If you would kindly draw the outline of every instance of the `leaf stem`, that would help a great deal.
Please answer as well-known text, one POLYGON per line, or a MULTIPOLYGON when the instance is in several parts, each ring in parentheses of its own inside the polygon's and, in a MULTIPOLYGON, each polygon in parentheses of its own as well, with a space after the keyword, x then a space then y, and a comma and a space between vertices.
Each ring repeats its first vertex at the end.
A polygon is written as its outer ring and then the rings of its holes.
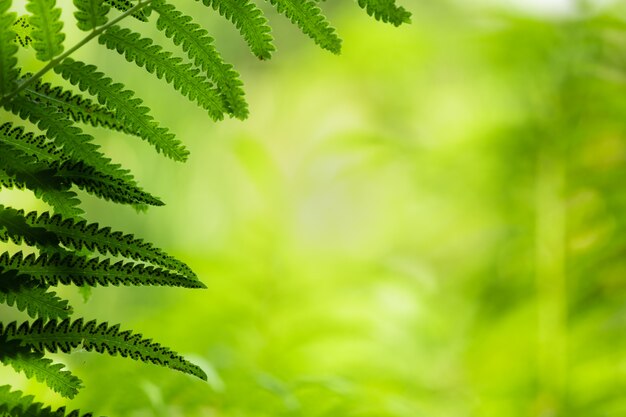
POLYGON ((38 72, 22 83, 12 92, 1 98, 0 103, 2 105, 9 102, 17 95, 25 89, 41 78, 48 72, 68 57, 77 50, 118 22, 149 5, 154 0, 140 0, 137 4, 109 22, 92 31, 84 38, 65 52, 52 60, 38 72))

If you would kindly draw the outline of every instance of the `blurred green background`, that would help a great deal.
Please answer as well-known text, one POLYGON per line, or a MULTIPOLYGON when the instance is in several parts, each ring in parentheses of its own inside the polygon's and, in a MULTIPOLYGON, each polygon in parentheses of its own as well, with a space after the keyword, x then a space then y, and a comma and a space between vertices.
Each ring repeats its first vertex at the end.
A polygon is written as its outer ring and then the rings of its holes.
MULTIPOLYGON (((343 55, 336 57, 317 48, 293 26, 267 8, 278 50, 270 62, 255 61, 234 27, 211 10, 191 1, 175 2, 209 29, 222 53, 242 75, 251 111, 249 120, 216 123, 165 85, 129 65, 119 56, 93 44, 76 55, 98 65, 143 97, 158 119, 190 147, 191 159, 183 165, 163 159, 135 138, 92 129, 107 154, 133 170, 141 186, 163 198, 167 205, 142 213, 84 196, 87 218, 146 238, 189 264, 209 287, 204 291, 158 288, 96 288, 86 304, 72 287, 58 290, 72 299, 77 315, 123 324, 186 355, 209 373, 209 384, 171 371, 123 359, 83 352, 61 356, 87 386, 69 405, 111 416, 468 417, 626 416, 626 78, 626 1, 602 6, 537 1, 538 8, 486 2, 400 0, 413 14, 413 24, 396 28, 372 20, 350 1, 321 4, 344 40, 343 55)), ((56 405, 66 402, 39 384, 2 367, 0 379, 56 405)), ((2 202, 20 208, 45 208, 27 193, 2 191, 2 202)), ((24 317, 9 309, 1 310, 5 317, 24 317)), ((69 41, 81 35, 66 25, 69 41)))

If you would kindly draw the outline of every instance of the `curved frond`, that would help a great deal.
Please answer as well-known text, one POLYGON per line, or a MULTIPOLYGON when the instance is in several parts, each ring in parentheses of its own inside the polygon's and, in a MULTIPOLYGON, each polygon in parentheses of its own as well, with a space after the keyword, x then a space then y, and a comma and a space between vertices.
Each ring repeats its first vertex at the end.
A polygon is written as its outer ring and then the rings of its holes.
POLYGON ((317 44, 323 48, 337 54, 341 53, 341 39, 336 35, 335 30, 330 25, 315 2, 310 0, 268 0, 278 11, 286 16, 317 44))
POLYGON ((110 6, 102 0, 73 0, 73 3, 77 10, 74 14, 79 29, 85 31, 90 31, 108 22, 107 13, 109 12, 110 6))
POLYGON ((6 108, 23 119, 31 122, 47 134, 48 138, 52 139, 56 144, 77 160, 80 160, 104 172, 128 181, 132 178, 127 170, 122 170, 119 165, 115 165, 99 151, 99 146, 93 143, 93 137, 85 133, 68 119, 63 112, 53 108, 44 106, 25 96, 18 95, 5 105, 6 108))
POLYGON ((37 221, 36 213, 31 213, 31 222, 27 221, 29 217, 24 215, 23 210, 18 210, 0 205, 0 241, 5 242, 11 241, 20 246, 24 242, 30 246, 58 246, 61 241, 56 234, 43 227, 38 226, 35 221, 37 221))
POLYGON ((73 284, 79 286, 138 285, 172 286, 190 288, 206 288, 201 282, 181 275, 148 265, 119 261, 113 264, 107 259, 101 260, 97 258, 89 259, 69 253, 63 256, 56 254, 50 255, 44 254, 37 256, 30 254, 24 257, 20 251, 11 257, 6 251, 0 257, 0 268, 6 271, 14 271, 19 275, 24 275, 44 285, 68 285, 73 284))
POLYGON ((43 320, 38 319, 32 323, 24 322, 18 327, 16 321, 5 326, 0 322, 0 335, 4 335, 9 341, 16 340, 23 346, 27 346, 38 351, 49 351, 53 353, 59 350, 66 353, 79 346, 88 351, 94 350, 99 353, 107 353, 111 355, 116 355, 171 368, 197 377, 206 381, 207 377, 201 368, 189 362, 175 352, 148 339, 143 339, 142 335, 126 331, 119 331, 119 325, 109 326, 106 322, 98 324, 94 321, 83 323, 83 319, 78 319, 72 322, 67 318, 59 322, 51 320, 44 324, 43 320))
POLYGON ((37 161, 34 156, 28 155, 19 150, 13 148, 5 143, 0 142, 0 165, 3 169, 4 175, 8 176, 12 181, 13 185, 19 188, 25 187, 33 191, 35 195, 51 205, 57 213, 62 214, 67 217, 76 217, 83 213, 81 209, 77 207, 80 202, 76 197, 75 193, 69 190, 70 184, 65 183, 55 176, 55 169, 49 164, 42 161, 37 161))
POLYGON ((67 300, 62 299, 57 296, 55 292, 50 292, 45 288, 31 281, 24 280, 23 277, 17 277, 15 273, 7 272, 0 272, 0 303, 5 303, 9 306, 14 306, 20 311, 26 311, 29 316, 33 318, 52 319, 60 319, 67 318, 72 313, 72 309, 69 305, 67 300))
POLYGON ((64 368, 64 364, 54 363, 51 359, 45 358, 42 352, 34 352, 27 348, 20 346, 17 341, 8 342, 0 339, 0 362, 11 366, 15 371, 24 373, 27 378, 35 378, 38 382, 43 382, 54 391, 67 398, 73 398, 82 386, 82 381, 64 368))
POLYGON ((137 136, 136 130, 125 124, 122 121, 114 112, 109 110, 105 107, 94 103, 89 99, 65 90, 60 87, 52 87, 50 83, 44 83, 38 82, 26 88, 24 94, 29 97, 32 101, 55 108, 64 113, 76 122, 88 123, 95 127, 100 126, 116 131, 120 131, 137 136))
POLYGON ((4 95, 9 93, 13 89, 19 73, 16 68, 17 60, 16 56, 18 48, 14 41, 16 37, 13 27, 16 18, 16 14, 8 11, 11 5, 11 1, 6 1, 0 2, 0 98, 4 95))
POLYGON ((13 127, 13 123, 7 122, 0 126, 0 142, 4 142, 12 147, 21 151, 28 155, 33 155, 38 161, 65 161, 70 159, 69 155, 65 154, 64 150, 59 148, 52 142, 48 142, 44 135, 35 136, 32 132, 24 133, 24 127, 13 127))
POLYGON ((397 6, 395 0, 358 0, 358 5, 366 11, 368 15, 375 17, 376 19, 384 22, 388 22, 396 26, 398 26, 404 23, 410 23, 411 13, 402 7, 401 6, 397 6))
POLYGON ((86 250, 93 251, 97 250, 102 255, 122 256, 132 259, 151 263, 176 272, 189 278, 197 278, 192 270, 184 263, 168 255, 160 249, 147 242, 136 238, 131 234, 124 234, 118 231, 113 231, 108 227, 100 228, 97 223, 88 223, 84 220, 78 221, 71 219, 65 219, 59 215, 50 215, 47 211, 39 215, 35 212, 31 212, 25 215, 23 210, 18 210, 0 205, 0 240, 5 241, 11 239, 14 243, 19 244, 24 240, 28 245, 42 245, 47 246, 58 243, 77 251, 86 250))
POLYGON ((61 9, 55 7, 55 0, 27 0, 26 8, 31 14, 29 22, 32 27, 31 35, 33 40, 32 45, 36 52, 37 59, 44 61, 50 60, 63 52, 63 43, 65 36, 61 31, 63 24, 61 20, 61 9))
POLYGON ((77 409, 70 412, 66 412, 65 406, 53 411, 50 407, 46 407, 41 403, 33 402, 33 397, 29 395, 25 396, 21 391, 11 391, 11 385, 0 386, 0 416, 23 417, 93 417, 92 413, 81 414, 77 409))
POLYGON ((164 51, 149 38, 141 38, 141 35, 126 28, 122 29, 118 26, 113 26, 99 36, 99 42, 105 45, 108 49, 114 50, 123 55, 130 62, 135 62, 138 66, 143 67, 149 72, 154 74, 160 79, 164 79, 183 95, 191 101, 195 101, 199 106, 205 109, 214 120, 221 120, 225 111, 222 101, 217 91, 205 77, 198 75, 199 71, 189 63, 182 63, 182 58, 172 57, 171 52, 164 51))
MULTIPOLYGON (((132 8, 135 5, 131 1, 127 0, 104 0, 107 4, 113 7, 118 10, 122 11, 126 11, 132 8)), ((146 9, 142 9, 131 14, 132 17, 143 22, 148 22, 146 9)))
POLYGON ((138 135, 153 145, 158 151, 171 158, 178 161, 185 161, 189 153, 168 129, 160 127, 149 113, 149 109, 142 105, 142 101, 134 96, 133 91, 125 90, 122 84, 112 82, 111 78, 105 76, 92 65, 87 65, 81 62, 67 59, 56 67, 55 71, 71 83, 97 97, 100 103, 115 111, 115 115, 127 126, 138 135))
POLYGON ((177 11, 173 5, 166 4, 162 1, 153 3, 153 8, 159 15, 157 22, 157 28, 165 33, 167 37, 171 38, 176 45, 180 45, 197 67, 201 68, 213 80, 225 102, 229 113, 240 119, 245 119, 249 113, 244 97, 243 84, 240 80, 238 74, 231 65, 225 63, 213 44, 214 39, 207 35, 207 31, 192 21, 192 18, 177 11))
POLYGON ((121 178, 99 172, 97 169, 80 161, 67 161, 60 164, 54 164, 56 170, 55 175, 64 182, 68 182, 87 192, 95 195, 100 198, 122 204, 143 204, 155 206, 161 206, 165 204, 159 199, 144 191, 140 188, 123 180, 121 178))
POLYGON ((261 11, 252 0, 197 0, 202 2, 206 6, 211 7, 224 17, 232 22, 239 31, 249 46, 251 50, 259 59, 264 60, 270 59, 272 53, 275 49, 270 27, 267 20, 261 11))

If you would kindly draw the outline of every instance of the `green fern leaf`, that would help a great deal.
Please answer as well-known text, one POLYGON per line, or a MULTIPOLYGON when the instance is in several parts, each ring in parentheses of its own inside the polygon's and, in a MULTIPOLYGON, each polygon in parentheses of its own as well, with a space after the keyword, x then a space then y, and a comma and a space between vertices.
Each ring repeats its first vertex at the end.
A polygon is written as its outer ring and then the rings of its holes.
POLYGON ((77 10, 74 14, 79 29, 85 31, 89 31, 107 23, 108 20, 107 15, 111 6, 105 4, 103 0, 72 0, 77 10))
POLYGON ((0 272, 0 303, 5 303, 9 306, 15 305, 19 311, 26 311, 29 316, 33 318, 53 319, 57 318, 61 319, 69 317, 72 312, 72 308, 68 305, 68 301, 57 296, 55 292, 50 292, 33 281, 26 280, 22 277, 17 277, 16 273, 8 272, 0 272))
POLYGON ((55 176, 55 170, 51 165, 41 161, 37 161, 35 157, 31 156, 11 147, 5 143, 0 142, 0 166, 2 166, 4 174, 11 178, 13 185, 22 188, 26 187, 34 192, 36 197, 40 198, 51 205, 57 213, 62 214, 67 217, 75 217, 80 215, 84 212, 77 207, 80 202, 76 197, 76 193, 69 191, 70 185, 61 180, 55 176))
POLYGON ((130 188, 137 187, 128 171, 121 169, 119 165, 110 164, 110 159, 106 158, 98 151, 99 147, 92 143, 93 138, 89 135, 85 134, 69 120, 65 117, 64 113, 58 111, 54 108, 45 107, 32 101, 27 97, 19 95, 14 98, 4 107, 23 118, 29 120, 47 133, 47 137, 53 139, 58 146, 66 150, 75 160, 79 160, 105 174, 123 181, 130 188))
POLYGON ((51 246, 60 243, 66 247, 78 251, 87 250, 91 252, 97 250, 101 255, 123 256, 127 258, 148 262, 173 271, 189 278, 197 278, 192 270, 184 263, 168 255, 158 248, 130 234, 114 231, 107 227, 101 229, 97 223, 88 223, 84 221, 76 221, 72 219, 65 219, 59 215, 50 215, 47 211, 39 215, 35 212, 31 212, 24 216, 23 210, 18 210, 0 205, 0 240, 4 241, 11 240, 17 244, 21 244, 22 239, 29 245, 51 246))
POLYGON ((62 149, 55 146, 53 142, 48 142, 44 135, 35 136, 32 132, 24 133, 24 128, 20 127, 13 127, 12 123, 8 122, 0 125, 0 142, 4 142, 14 148, 19 150, 28 155, 35 156, 38 161, 65 161, 71 159, 62 149))
POLYGON ((182 63, 182 58, 172 57, 171 53, 163 50, 159 45, 155 45, 150 38, 141 38, 140 34, 133 32, 129 29, 113 26, 99 36, 99 42, 103 44, 108 48, 124 55, 127 61, 134 62, 140 67, 144 67, 148 72, 153 73, 160 79, 164 78, 169 83, 184 96, 191 101, 195 101, 201 107, 205 109, 214 120, 221 120, 225 111, 224 106, 218 92, 206 78, 198 75, 199 70, 194 68, 188 63, 182 63))
POLYGON ((162 1, 153 3, 153 8, 159 15, 157 22, 157 28, 165 33, 167 37, 171 38, 176 45, 182 44, 183 49, 194 63, 212 78, 224 100, 229 113, 240 119, 245 119, 248 114, 247 104, 244 99, 243 84, 239 79, 237 72, 233 70, 232 66, 225 63, 213 45, 214 41, 203 28, 192 22, 192 18, 183 14, 175 9, 173 5, 167 5, 162 1))
POLYGON ((365 10, 369 15, 374 17, 378 20, 385 22, 388 22, 396 26, 398 26, 404 23, 410 23, 411 13, 402 7, 395 4, 395 0, 358 0, 358 5, 365 10))
POLYGON ((36 52, 37 59, 44 61, 50 60, 63 52, 63 43, 65 36, 61 31, 63 24, 61 20, 61 8, 55 8, 55 0, 27 0, 26 8, 31 14, 29 22, 33 28, 31 35, 33 39, 32 45, 36 52))
POLYGON ((0 205, 0 241, 5 242, 11 241, 18 245, 25 243, 30 246, 39 246, 43 247, 50 246, 58 246, 61 241, 56 234, 37 224, 37 220, 36 213, 31 213, 31 221, 28 221, 29 217, 24 215, 23 211, 0 205))
POLYGON ((23 93, 33 101, 45 105, 53 107, 69 116, 73 121, 89 124, 95 127, 100 126, 113 130, 120 131, 137 136, 137 131, 122 122, 116 114, 105 107, 94 103, 89 99, 62 89, 61 87, 52 87, 50 83, 35 82, 34 86, 28 86, 23 93))
POLYGON ((0 416, 5 417, 93 417, 92 413, 81 414, 77 409, 67 413, 64 406, 54 411, 50 407, 46 407, 41 403, 33 403, 33 397, 23 395, 22 391, 11 391, 11 385, 0 386, 0 416))
POLYGON ((14 42, 16 35, 12 27, 15 21, 16 17, 15 13, 11 13, 8 11, 11 5, 11 1, 2 1, 0 4, 0 97, 6 95, 13 89, 18 76, 18 71, 16 68, 17 60, 16 56, 18 49, 14 42))
POLYGON ((143 204, 155 206, 161 206, 165 204, 159 199, 144 191, 140 188, 121 179, 107 174, 103 174, 94 168, 80 161, 69 161, 53 165, 53 167, 56 170, 55 175, 63 181, 64 183, 68 181, 75 185, 79 188, 106 200, 122 204, 143 204))
POLYGON ((68 371, 63 369, 64 365, 52 362, 52 360, 45 358, 42 352, 34 352, 27 348, 19 346, 19 343, 15 341, 9 342, 1 340, 2 344, 0 344, 0 362, 11 366, 18 372, 23 372, 27 378, 34 378, 40 382, 44 382, 50 388, 61 395, 68 398, 73 398, 82 386, 82 381, 68 371))
POLYGON ((109 326, 107 322, 98 324, 94 321, 83 323, 83 319, 78 319, 72 322, 67 318, 59 322, 51 320, 44 324, 44 320, 38 319, 31 324, 24 322, 18 327, 15 321, 5 326, 0 322, 0 335, 4 335, 8 341, 15 340, 19 341, 22 346, 26 346, 38 351, 46 350, 54 353, 58 350, 67 353, 80 346, 88 351, 94 350, 99 353, 106 352, 111 355, 119 355, 144 362, 148 362, 183 372, 197 377, 206 381, 207 377, 202 369, 186 360, 175 352, 148 339, 142 339, 142 335, 134 334, 130 331, 119 331, 119 325, 109 326))
POLYGON ((98 98, 100 103, 115 111, 116 116, 121 120, 123 124, 153 145, 158 151, 175 160, 182 161, 186 160, 188 152, 180 142, 176 140, 173 134, 166 129, 159 126, 148 112, 148 108, 142 105, 142 101, 134 96, 132 91, 123 89, 123 85, 118 83, 113 84, 111 78, 105 77, 103 73, 97 71, 95 66, 67 59, 56 67, 55 71, 68 81, 77 86, 83 91, 87 91, 98 98))
POLYGON ((227 19, 233 22, 249 46, 252 51, 259 59, 264 60, 270 59, 271 55, 275 48, 272 42, 271 30, 267 20, 260 9, 250 0, 197 0, 202 2, 206 7, 211 7, 227 19))
MULTIPOLYGON (((164 205, 161 201, 132 184, 130 184, 122 179, 105 174, 86 164, 69 160, 60 163, 56 162, 39 161, 34 157, 14 148, 9 144, 0 141, 0 150, 3 154, 0 159, 4 166, 7 173, 13 176, 16 181, 30 189, 41 194, 41 198, 46 202, 50 194, 71 197, 73 193, 68 190, 72 184, 101 198, 124 204, 135 204, 164 205)), ((67 201, 47 201, 56 208, 62 209, 60 213, 67 213, 67 201)), ((76 216, 78 213, 67 215, 71 217, 76 216)))
POLYGON ((0 268, 6 271, 14 271, 19 275, 24 275, 44 285, 68 285, 73 284, 78 286, 139 285, 172 286, 190 288, 206 288, 200 281, 158 268, 152 266, 121 261, 111 264, 110 259, 86 258, 68 253, 64 256, 57 254, 50 255, 44 254, 37 256, 30 254, 24 257, 21 251, 10 257, 6 251, 0 257, 0 268))
MULTIPOLYGON (((131 1, 127 0, 105 0, 105 4, 106 3, 115 8, 121 11, 127 11, 131 9, 134 5, 131 1)), ((131 14, 131 16, 143 22, 148 22, 147 16, 146 9, 142 9, 131 14)))
POLYGON ((278 11, 286 16, 317 44, 323 48, 337 54, 341 53, 341 39, 336 35, 335 30, 330 25, 315 2, 310 0, 268 0, 278 11))

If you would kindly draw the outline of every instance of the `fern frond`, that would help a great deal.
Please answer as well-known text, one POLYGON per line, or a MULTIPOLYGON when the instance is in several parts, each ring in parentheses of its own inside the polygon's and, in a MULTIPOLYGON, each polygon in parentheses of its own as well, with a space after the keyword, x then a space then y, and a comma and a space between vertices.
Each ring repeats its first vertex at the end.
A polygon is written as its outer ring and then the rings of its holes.
POLYGON ((137 132, 129 126, 121 122, 120 118, 113 112, 104 107, 94 103, 89 99, 62 89, 61 87, 52 87, 50 83, 45 83, 37 82, 33 85, 28 87, 24 90, 24 94, 33 101, 45 105, 53 107, 69 116, 71 119, 77 122, 88 123, 95 127, 99 126, 137 136, 137 132))
POLYGON ((25 243, 30 246, 58 246, 61 241, 55 233, 37 225, 36 222, 37 218, 35 213, 30 213, 32 216, 30 222, 28 221, 29 217, 24 215, 23 210, 18 210, 0 205, 0 241, 5 242, 11 241, 18 245, 25 243))
POLYGON ((92 252, 96 250, 103 255, 122 256, 132 259, 151 263, 176 272, 189 278, 197 278, 192 270, 184 263, 168 255, 158 248, 149 243, 137 238, 130 234, 124 234, 118 231, 113 231, 108 227, 100 228, 97 223, 88 223, 84 220, 78 221, 71 219, 65 219, 59 215, 50 215, 47 211, 39 215, 35 212, 31 212, 25 215, 23 210, 18 210, 0 205, 0 239, 5 242, 9 239, 19 245, 23 240, 30 245, 42 245, 47 246, 58 242, 68 248, 79 251, 86 249, 92 252))
POLYGON ((267 20, 261 11, 252 0, 197 0, 202 2, 206 7, 211 7, 224 17, 232 22, 240 32, 252 51, 259 59, 264 60, 270 59, 272 53, 275 49, 270 27, 267 20))
MULTIPOLYGON (((160 200, 145 192, 136 186, 121 179, 100 172, 94 168, 79 161, 68 160, 61 162, 38 161, 36 157, 27 154, 7 143, 0 142, 0 160, 4 165, 6 172, 13 176, 14 180, 37 193, 41 193, 41 198, 50 203, 56 208, 63 209, 62 214, 71 207, 66 205, 71 201, 47 201, 51 196, 64 195, 69 199, 74 194, 68 190, 72 184, 101 198, 124 204, 145 204, 158 206, 163 204, 160 200)), ((68 214, 68 217, 73 217, 79 213, 68 214)))
POLYGON ((268 0, 271 4, 275 6, 278 12, 284 14, 318 45, 336 54, 341 53, 341 39, 336 35, 335 30, 330 25, 315 2, 310 0, 268 0))
POLYGON ((95 66, 72 60, 66 59, 56 67, 55 71, 71 83, 78 86, 83 91, 87 91, 98 98, 100 103, 115 111, 116 116, 131 130, 154 146, 158 151, 175 160, 185 161, 189 153, 168 129, 160 127, 149 113, 149 109, 142 105, 142 101, 134 96, 133 92, 129 90, 124 90, 122 84, 112 82, 111 78, 105 77, 103 73, 96 70, 95 66))
POLYGON ((53 142, 48 142, 44 135, 35 136, 32 132, 24 133, 24 128, 20 127, 13 127, 12 123, 8 122, 0 125, 0 142, 4 142, 12 147, 21 151, 28 155, 35 156, 38 161, 65 161, 71 159, 62 149, 55 146, 53 142))
POLYGON ((67 353, 80 346, 88 351, 94 350, 99 353, 106 352, 111 355, 116 355, 168 367, 197 377, 206 381, 207 377, 202 369, 186 360, 175 352, 148 339, 143 339, 141 334, 134 334, 130 331, 119 331, 119 325, 109 326, 107 322, 98 324, 94 321, 83 323, 83 319, 78 319, 72 322, 67 318, 59 322, 51 320, 44 324, 44 320, 38 319, 31 324, 24 322, 18 327, 15 321, 5 326, 0 322, 0 335, 4 335, 9 341, 16 340, 23 346, 27 346, 38 351, 46 350, 54 353, 58 350, 67 353))
POLYGON ((16 35, 12 28, 16 18, 16 14, 9 12, 11 1, 7 0, 0 3, 0 97, 6 95, 13 89, 19 73, 16 68, 17 60, 16 56, 18 48, 14 42, 16 35))
MULTIPOLYGON (((103 0, 108 4, 113 7, 121 11, 127 11, 131 9, 134 5, 131 1, 127 0, 103 0)), ((132 13, 131 16, 143 22, 148 22, 147 16, 147 12, 143 9, 132 13)))
POLYGON ((9 272, 0 272, 0 303, 5 303, 9 306, 14 306, 20 311, 26 311, 29 316, 33 318, 53 319, 57 318, 61 319, 69 317, 73 309, 69 306, 68 301, 57 296, 55 292, 50 292, 45 288, 32 281, 24 280, 23 277, 17 277, 15 273, 9 272))
POLYGON ((5 108, 25 119, 29 120, 47 133, 47 137, 53 139, 57 145, 65 150, 76 160, 82 161, 86 164, 105 174, 124 182, 128 188, 138 188, 128 171, 121 169, 119 165, 111 164, 110 159, 106 158, 98 151, 99 147, 92 143, 93 138, 89 135, 85 134, 61 113, 55 109, 39 105, 27 97, 18 95, 9 102, 5 104, 5 108))
POLYGON ((51 165, 41 161, 37 161, 35 157, 24 153, 0 141, 0 165, 3 169, 4 175, 8 176, 12 181, 13 185, 21 188, 25 187, 33 191, 35 195, 51 205, 57 213, 62 214, 67 217, 75 217, 80 215, 84 212, 77 207, 80 202, 76 197, 75 193, 69 190, 70 186, 55 176, 55 170, 51 165))
POLYGON ((199 70, 192 67, 190 63, 182 63, 182 58, 172 57, 171 52, 164 51, 149 38, 143 38, 137 33, 126 28, 122 29, 118 26, 113 26, 99 36, 99 42, 123 55, 130 62, 135 62, 138 66, 143 67, 149 72, 155 74, 159 79, 163 78, 184 96, 191 101, 195 101, 199 106, 205 109, 214 120, 221 120, 225 111, 222 101, 217 91, 205 77, 198 75, 199 70))
POLYGON ((358 0, 358 5, 366 11, 368 15, 372 16, 378 20, 385 22, 388 22, 396 26, 399 26, 404 23, 410 23, 411 13, 402 7, 401 6, 397 6, 395 0, 358 0))
POLYGON ((61 31, 63 24, 61 20, 61 9, 55 7, 55 0, 27 0, 26 8, 31 14, 29 22, 33 28, 31 35, 33 39, 32 45, 36 52, 36 58, 44 62, 49 60, 63 52, 63 43, 65 36, 61 31))
POLYGON ((10 257, 7 251, 0 256, 0 268, 6 271, 14 271, 19 275, 24 275, 44 285, 68 285, 73 284, 79 286, 138 285, 172 286, 190 288, 206 288, 200 281, 148 265, 119 261, 113 264, 107 259, 101 260, 97 258, 88 259, 68 253, 64 256, 57 254, 50 255, 44 254, 37 256, 30 254, 24 257, 21 251, 10 257))
POLYGON ((70 412, 66 412, 65 406, 53 411, 50 407, 46 407, 41 403, 33 403, 33 397, 23 395, 22 391, 11 391, 11 385, 0 386, 0 416, 13 417, 93 417, 92 413, 81 414, 77 409, 70 412))
POLYGON ((82 381, 64 368, 64 364, 53 363, 51 359, 45 358, 42 352, 34 352, 27 348, 19 346, 17 341, 8 342, 0 339, 0 357, 0 362, 13 367, 16 372, 23 372, 27 378, 34 378, 38 381, 44 383, 53 390, 63 396, 69 398, 73 398, 82 386, 82 381))
POLYGON ((78 10, 73 13, 77 22, 77 26, 80 30, 89 31, 94 29, 104 24, 108 21, 107 14, 109 12, 110 6, 102 0, 73 0, 73 4, 78 10))
POLYGON ((207 31, 192 21, 192 18, 177 11, 173 5, 165 4, 162 0, 153 4, 153 8, 159 15, 157 22, 157 28, 165 33, 167 37, 171 38, 176 45, 180 45, 197 67, 201 68, 215 83, 226 104, 229 113, 240 119, 245 119, 248 114, 247 104, 244 99, 243 84, 240 80, 239 76, 232 66, 225 63, 213 44, 214 39, 207 35, 207 31))
POLYGON ((64 181, 74 184, 79 188, 98 197, 118 203, 123 204, 131 204, 160 206, 165 205, 161 200, 144 191, 140 188, 123 180, 123 179, 102 173, 93 167, 83 163, 82 161, 68 161, 53 166, 56 170, 55 175, 64 181))

